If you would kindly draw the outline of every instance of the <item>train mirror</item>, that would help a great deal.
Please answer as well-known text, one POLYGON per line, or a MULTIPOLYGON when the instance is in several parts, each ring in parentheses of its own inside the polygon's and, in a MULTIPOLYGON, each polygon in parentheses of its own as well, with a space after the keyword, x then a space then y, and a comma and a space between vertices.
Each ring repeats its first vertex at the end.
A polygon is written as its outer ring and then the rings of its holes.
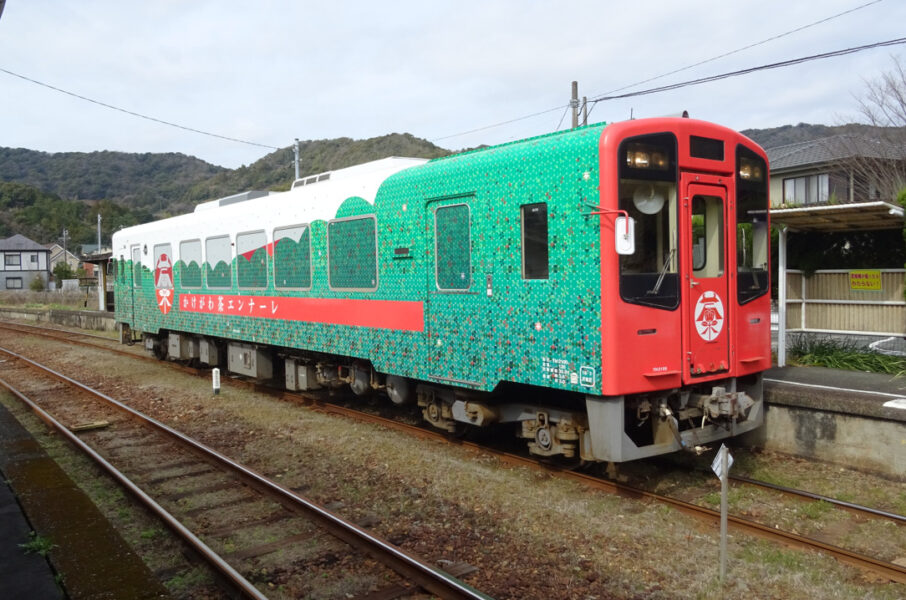
POLYGON ((615 249, 618 255, 632 255, 635 251, 635 241, 634 237, 635 223, 634 219, 630 217, 618 216, 615 220, 615 225, 614 229, 615 235, 615 249))

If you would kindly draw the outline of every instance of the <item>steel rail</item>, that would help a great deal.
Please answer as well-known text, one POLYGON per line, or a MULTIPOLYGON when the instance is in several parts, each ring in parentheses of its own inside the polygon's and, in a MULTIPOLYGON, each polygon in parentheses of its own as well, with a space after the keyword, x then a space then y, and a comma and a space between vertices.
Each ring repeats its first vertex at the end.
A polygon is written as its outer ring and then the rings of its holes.
MULTIPOLYGON (((0 378, 0 384, 30 408, 41 419, 60 433, 76 447, 99 465, 122 486, 164 522, 166 526, 191 547, 218 572, 238 591, 244 596, 258 600, 267 600, 267 596, 263 594, 200 539, 196 536, 170 513, 142 490, 120 471, 84 442, 64 425, 19 391, 10 383, 0 378)), ((6 349, 0 349, 8 353, 6 349)))
POLYGON ((461 581, 413 556, 409 555, 393 544, 381 539, 362 528, 337 516, 293 491, 232 460, 219 452, 132 408, 105 394, 52 369, 5 348, 0 347, 0 351, 14 357, 63 381, 99 398, 148 424, 232 470, 254 485, 282 497, 314 518, 338 538, 369 553, 379 561, 427 591, 448 600, 491 600, 490 598, 461 581))
POLYGON ((784 494, 806 498, 812 500, 822 501, 843 509, 848 510, 856 514, 865 513, 897 522, 906 523, 906 516, 837 499, 819 494, 787 487, 763 481, 752 479, 746 477, 729 475, 731 480, 780 492, 784 494))
MULTIPOLYGON (((627 497, 648 499, 672 506, 686 514, 714 522, 719 521, 720 515, 718 511, 611 481, 576 472, 551 464, 450 437, 444 434, 326 402, 311 394, 301 395, 266 389, 256 385, 255 388, 295 401, 302 399, 306 404, 327 412, 400 430, 423 439, 441 440, 479 452, 491 454, 511 464, 549 471, 580 482, 592 488, 627 497)), ((780 530, 738 516, 728 515, 728 522, 736 530, 799 548, 824 551, 840 560, 874 572, 893 581, 906 584, 906 567, 880 560, 800 535, 780 530)), ((903 516, 839 501, 833 503, 854 511, 864 508, 864 512, 885 518, 903 521, 903 516)), ((823 497, 793 489, 804 496, 819 499, 823 497)), ((141 355, 127 354, 142 359, 141 355)), ((86 344, 104 350, 101 346, 86 344)), ((236 382, 247 386, 246 382, 236 382)), ((759 485, 765 482, 752 482, 759 485)))
MULTIPOLYGON (((429 431, 422 428, 317 400, 307 399, 309 403, 328 412, 382 425, 391 428, 407 432, 424 439, 444 440, 476 452, 494 455, 509 464, 553 472, 565 478, 579 482, 593 489, 597 489, 625 497, 650 500, 673 507, 683 513, 714 523, 719 522, 720 512, 711 509, 616 482, 602 479, 537 460, 487 447, 471 442, 451 438, 442 433, 429 431)), ((781 530, 734 515, 728 515, 728 523, 734 530, 798 548, 824 551, 835 558, 899 583, 906 583, 906 567, 871 557, 811 538, 781 530)))

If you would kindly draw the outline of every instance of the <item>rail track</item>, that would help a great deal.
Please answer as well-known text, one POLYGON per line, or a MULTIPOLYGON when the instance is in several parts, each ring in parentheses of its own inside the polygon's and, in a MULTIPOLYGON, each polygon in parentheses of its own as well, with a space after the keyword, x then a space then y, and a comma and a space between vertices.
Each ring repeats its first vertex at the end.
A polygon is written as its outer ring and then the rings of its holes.
MULTIPOLYGON (((254 559, 280 552, 281 558, 273 567, 284 571, 288 586, 304 592, 313 565, 320 565, 317 586, 326 585, 325 574, 345 580, 352 597, 396 598, 427 591, 441 598, 458 599, 488 598, 448 573, 430 565, 319 506, 295 492, 235 462, 224 455, 98 391, 12 351, 0 347, 0 353, 11 358, 2 365, 0 383, 104 469, 157 516, 199 556, 213 568, 232 590, 250 598, 267 598, 245 575, 254 559), (259 516, 240 522, 223 519, 228 507, 243 506, 243 514, 259 516), (21 365, 28 365, 30 372, 25 377, 21 365), (28 387, 31 398, 17 388, 28 387), (324 562, 338 567, 325 569, 324 562)), ((469 565, 454 565, 446 570, 461 575, 469 572, 469 565)))
MULTIPOLYGON (((441 440, 482 453, 489 453, 510 464, 538 469, 579 482, 588 487, 621 496, 665 504, 681 512, 716 525, 720 517, 719 512, 699 505, 614 481, 565 468, 557 465, 448 436, 437 432, 329 402, 321 395, 289 393, 269 390, 269 392, 295 402, 301 402, 319 410, 377 424, 425 439, 441 440)), ((728 521, 732 530, 798 548, 823 552, 842 562, 850 564, 885 579, 906 584, 906 567, 850 550, 822 541, 736 515, 730 515, 728 521)), ((788 496, 811 501, 820 500, 847 510, 863 518, 884 519, 900 527, 906 522, 906 517, 896 514, 833 499, 803 491, 736 476, 735 483, 757 486, 788 496)), ((43 333, 31 325, 26 331, 72 342, 82 335, 78 332, 65 332, 55 329, 50 333, 43 333)), ((122 353, 138 359, 160 362, 154 358, 104 345, 82 341, 77 343, 122 353)), ((14 328, 18 326, 0 322, 0 328, 14 328)))

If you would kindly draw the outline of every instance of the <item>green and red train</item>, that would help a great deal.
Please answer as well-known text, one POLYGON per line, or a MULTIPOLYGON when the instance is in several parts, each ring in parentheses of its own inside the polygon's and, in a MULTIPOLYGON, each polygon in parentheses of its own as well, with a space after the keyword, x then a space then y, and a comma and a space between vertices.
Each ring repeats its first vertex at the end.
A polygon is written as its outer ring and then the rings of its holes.
POLYGON ((771 366, 769 261, 768 167, 765 152, 749 139, 727 128, 688 118, 662 118, 593 125, 433 160, 390 158, 297 180, 289 192, 243 194, 199 205, 193 213, 125 229, 114 234, 116 317, 126 339, 140 331, 146 348, 161 357, 223 367, 246 376, 282 381, 291 391, 349 384, 358 395, 381 390, 395 403, 418 402, 430 424, 452 431, 465 426, 510 428, 535 454, 593 461, 626 461, 708 443, 755 429, 763 422, 762 372, 771 366))

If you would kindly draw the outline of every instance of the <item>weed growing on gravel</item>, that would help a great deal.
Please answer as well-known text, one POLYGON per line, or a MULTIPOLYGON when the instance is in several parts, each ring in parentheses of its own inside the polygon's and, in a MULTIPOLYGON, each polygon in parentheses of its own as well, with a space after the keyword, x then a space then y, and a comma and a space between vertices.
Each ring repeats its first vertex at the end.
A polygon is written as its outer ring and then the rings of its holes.
POLYGON ((23 549, 27 555, 34 553, 44 557, 46 557, 52 549, 57 547, 51 540, 32 531, 30 534, 31 539, 27 542, 18 545, 23 549))
POLYGON ((825 515, 833 509, 833 505, 823 500, 817 500, 819 501, 804 504, 801 513, 811 519, 818 519, 825 515))

